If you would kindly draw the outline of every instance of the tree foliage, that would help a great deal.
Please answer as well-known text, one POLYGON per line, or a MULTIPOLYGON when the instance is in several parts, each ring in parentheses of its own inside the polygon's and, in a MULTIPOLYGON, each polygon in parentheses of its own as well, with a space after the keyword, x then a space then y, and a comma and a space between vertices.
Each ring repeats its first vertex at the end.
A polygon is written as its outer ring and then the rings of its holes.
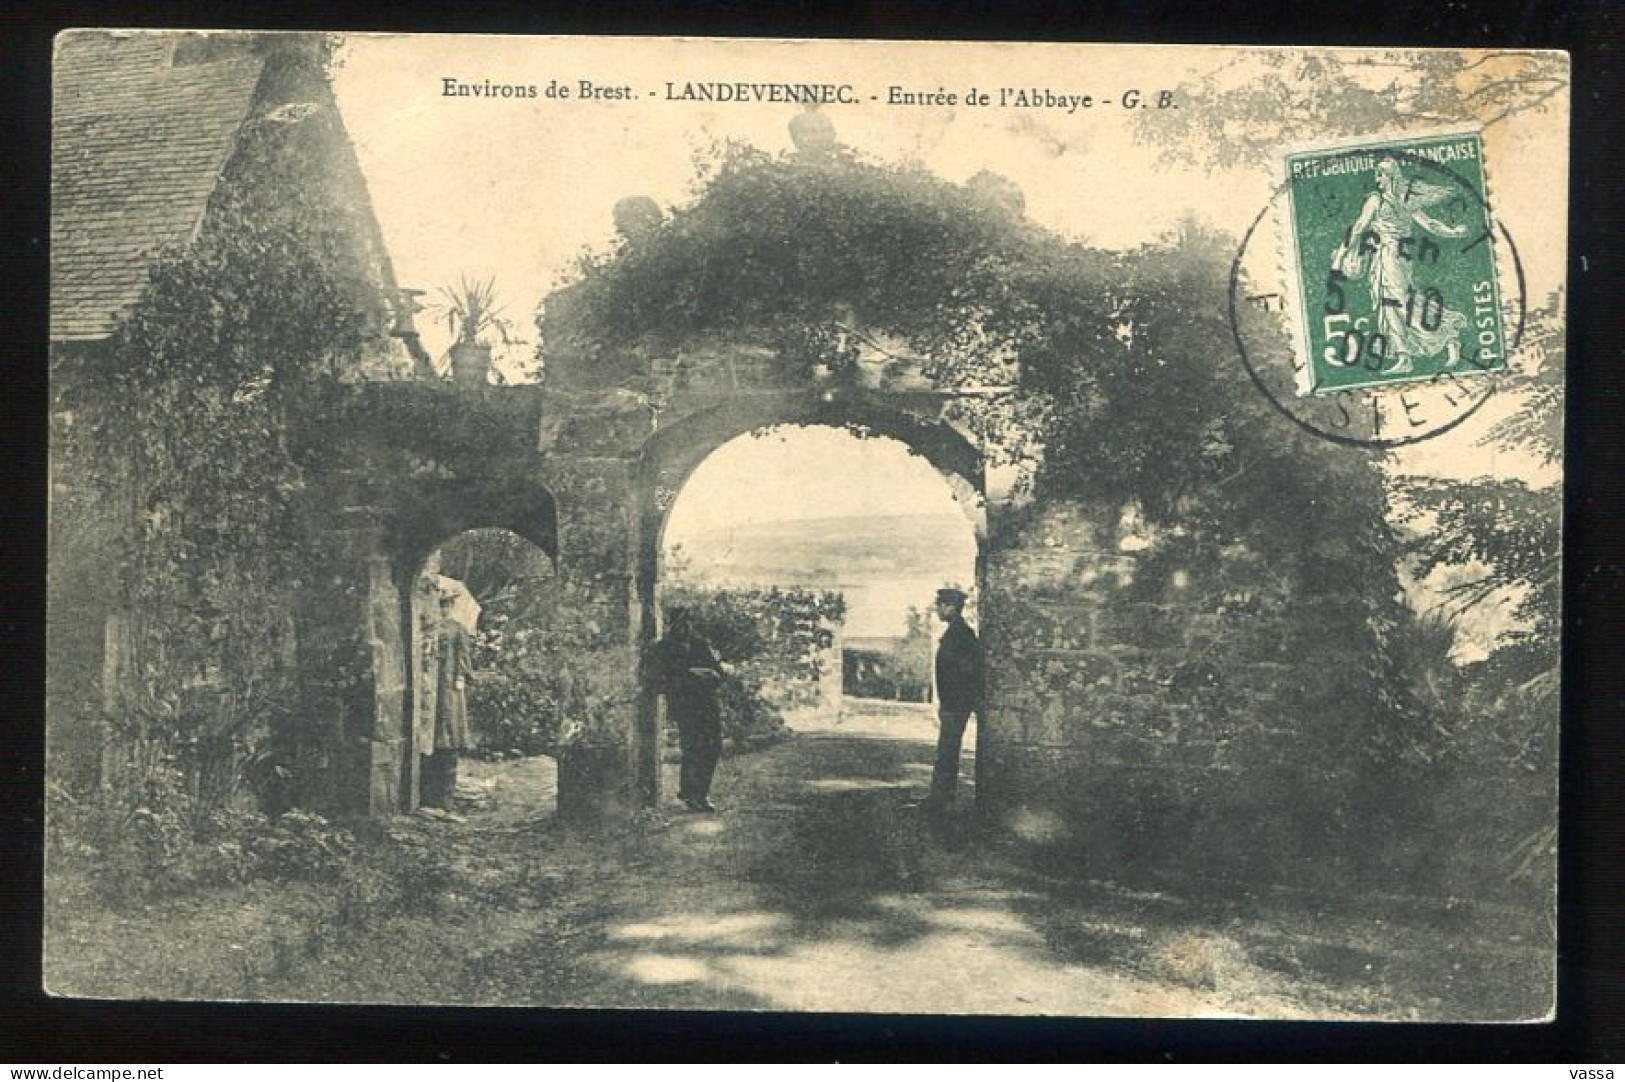
MULTIPOLYGON (((1430 865, 1466 866, 1476 888, 1503 890, 1509 875, 1542 893, 1538 904, 1548 905, 1555 833, 1550 782, 1555 769, 1559 639, 1561 486, 1503 474, 1465 479, 1402 477, 1390 484, 1391 518, 1404 533, 1408 564, 1421 580, 1448 578, 1443 605, 1419 617, 1401 612, 1393 625, 1383 673, 1412 699, 1412 725, 1400 747, 1431 764, 1425 783, 1437 798, 1433 831, 1464 842, 1449 854, 1431 854, 1430 865), (1452 659, 1459 622, 1468 617, 1501 629, 1486 659, 1463 667, 1452 659), (1504 786, 1485 783, 1510 771, 1523 772, 1529 781, 1504 786)), ((1559 53, 1519 50, 1486 53, 1379 51, 1356 56, 1298 51, 1238 50, 1179 88, 1181 99, 1224 102, 1224 109, 1186 109, 1138 117, 1137 136, 1170 163, 1200 166, 1217 175, 1233 167, 1274 167, 1282 146, 1405 128, 1473 124, 1486 128, 1560 106, 1569 89, 1568 59, 1559 53)), ((1516 403, 1479 443, 1514 473, 1545 474, 1561 461, 1563 377, 1561 296, 1553 296, 1531 313, 1523 353, 1537 359, 1531 371, 1514 371, 1498 399, 1516 403)), ((1300 540, 1291 530, 1279 536, 1290 545, 1300 540)))
POLYGON ((682 610, 728 666, 719 694, 724 732, 734 747, 745 746, 783 733, 785 709, 816 703, 833 642, 833 629, 845 616, 845 600, 839 593, 795 588, 749 588, 715 589, 690 584, 668 587, 664 603, 668 614, 682 610))
MULTIPOLYGON (((1403 518, 1415 534, 1409 550, 1422 577, 1447 567, 1466 570, 1445 588, 1444 610, 1452 616, 1489 606, 1499 609, 1503 629, 1477 674, 1486 679, 1479 693, 1490 700, 1514 696, 1526 712, 1533 706, 1531 695, 1546 702, 1533 712, 1554 721, 1561 606, 1561 484, 1535 484, 1515 476, 1479 476, 1466 480, 1411 478, 1400 484, 1403 518)), ((1536 475, 1561 463, 1563 443, 1564 360, 1561 295, 1555 295, 1531 315, 1525 337, 1525 355, 1539 359, 1532 367, 1515 372, 1503 392, 1513 403, 1477 443, 1503 461, 1516 461, 1536 475)))
POLYGON ((1392 50, 1345 56, 1330 51, 1238 49, 1179 88, 1179 98, 1194 103, 1224 102, 1223 108, 1190 108, 1140 115, 1136 137, 1159 148, 1165 161, 1202 163, 1212 170, 1241 165, 1274 164, 1282 146, 1380 132, 1400 122, 1413 128, 1436 128, 1472 120, 1489 127, 1519 113, 1546 111, 1569 89, 1567 60, 1560 53, 1514 50, 1475 56, 1457 51, 1392 50))

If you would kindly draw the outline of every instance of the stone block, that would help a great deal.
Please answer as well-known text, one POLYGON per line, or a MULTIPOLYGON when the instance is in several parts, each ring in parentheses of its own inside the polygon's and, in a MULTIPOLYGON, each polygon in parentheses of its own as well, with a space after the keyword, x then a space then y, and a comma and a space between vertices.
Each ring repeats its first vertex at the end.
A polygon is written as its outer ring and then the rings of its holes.
POLYGON ((1083 604, 1065 605, 1026 605, 1018 607, 1008 628, 1007 636, 1025 651, 1073 651, 1086 649, 1093 643, 1093 605, 1083 604))
POLYGON ((1183 624, 1183 643, 1187 649, 1199 649, 1227 640, 1228 629, 1222 617, 1209 613, 1195 613, 1185 617, 1183 624))
POLYGON ((404 810, 400 786, 403 778, 403 759, 408 743, 401 739, 373 739, 363 745, 365 757, 365 774, 368 786, 365 798, 367 815, 380 816, 395 814, 404 810))
POLYGON ((1291 656, 1291 645, 1279 626, 1270 620, 1249 622, 1230 622, 1225 630, 1224 640, 1227 647, 1238 655, 1261 662, 1282 661, 1291 656))
MULTIPOLYGON (((556 390, 548 396, 538 422, 538 445, 543 451, 578 456, 616 456, 634 454, 654 429, 654 407, 645 395, 625 387, 602 390, 568 392, 556 390)), ((651 376, 650 384, 659 382, 651 376)))
POLYGON ((1118 643, 1156 650, 1176 649, 1183 646, 1184 621, 1187 614, 1177 608, 1145 602, 1128 602, 1115 604, 1105 609, 1096 624, 1097 640, 1105 644, 1118 643))
POLYGON ((375 701, 373 736, 379 739, 392 739, 401 736, 405 718, 405 692, 408 676, 406 650, 401 627, 402 597, 392 576, 389 561, 382 557, 375 557, 368 562, 368 590, 364 604, 366 634, 372 657, 373 692, 375 701))

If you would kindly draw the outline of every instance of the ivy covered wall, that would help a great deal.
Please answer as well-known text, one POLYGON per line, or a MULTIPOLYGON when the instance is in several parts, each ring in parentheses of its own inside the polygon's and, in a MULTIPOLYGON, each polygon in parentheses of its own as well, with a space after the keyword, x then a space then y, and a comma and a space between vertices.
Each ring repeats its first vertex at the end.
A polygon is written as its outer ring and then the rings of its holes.
POLYGON ((369 577, 334 574, 358 548, 365 525, 317 523, 310 513, 312 470, 320 461, 298 437, 299 420, 344 381, 411 376, 420 357, 402 329, 392 275, 326 75, 330 42, 322 35, 280 35, 232 43, 257 59, 245 66, 232 54, 217 61, 254 74, 253 90, 200 219, 184 244, 152 254, 145 290, 107 340, 53 348, 53 565, 51 669, 69 678, 52 684, 51 714, 67 719, 53 744, 52 769, 73 785, 101 784, 130 801, 180 806, 198 829, 219 809, 253 796, 274 809, 296 799, 332 804, 330 777, 355 727, 353 693, 365 667, 321 649, 305 613, 341 611, 367 594, 369 577), (332 713, 307 709, 316 700, 333 703, 332 713), (74 600, 91 583, 99 597, 74 600))

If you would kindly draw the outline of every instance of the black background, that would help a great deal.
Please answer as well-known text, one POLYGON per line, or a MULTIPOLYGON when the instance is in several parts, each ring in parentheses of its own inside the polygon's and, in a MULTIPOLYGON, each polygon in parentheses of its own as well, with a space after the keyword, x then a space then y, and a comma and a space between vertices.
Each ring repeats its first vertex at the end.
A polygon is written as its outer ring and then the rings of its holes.
POLYGON ((651 2, 350 2, 31 5, 14 0, 0 12, 0 103, 7 142, 0 167, 7 279, 0 300, 0 473, 7 487, 0 504, 0 961, 0 1063, 409 1061, 1328 1061, 1615 1062, 1625 1059, 1625 633, 1621 618, 1625 468, 1620 419, 1625 400, 1620 228, 1625 114, 1619 73, 1625 44, 1625 4, 1596 0, 1518 3, 1428 2, 1031 3, 827 2, 794 10, 715 0, 672 7, 651 2), (50 1000, 40 993, 47 261, 50 43, 56 30, 96 26, 831 37, 1561 48, 1573 55, 1568 422, 1559 1012, 1555 1023, 1533 1026, 1432 1026, 1374 1023, 1260 1023, 362 1007, 150 1004, 50 1000))

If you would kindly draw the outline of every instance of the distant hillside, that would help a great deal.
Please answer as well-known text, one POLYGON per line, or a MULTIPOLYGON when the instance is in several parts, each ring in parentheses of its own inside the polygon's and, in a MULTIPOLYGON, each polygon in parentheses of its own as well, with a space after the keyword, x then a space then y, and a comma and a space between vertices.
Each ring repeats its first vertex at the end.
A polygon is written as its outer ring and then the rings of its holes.
POLYGON ((768 522, 694 534, 679 541, 691 571, 702 578, 804 584, 854 584, 942 574, 974 568, 975 542, 966 519, 955 515, 899 515, 891 516, 849 516, 768 522))

